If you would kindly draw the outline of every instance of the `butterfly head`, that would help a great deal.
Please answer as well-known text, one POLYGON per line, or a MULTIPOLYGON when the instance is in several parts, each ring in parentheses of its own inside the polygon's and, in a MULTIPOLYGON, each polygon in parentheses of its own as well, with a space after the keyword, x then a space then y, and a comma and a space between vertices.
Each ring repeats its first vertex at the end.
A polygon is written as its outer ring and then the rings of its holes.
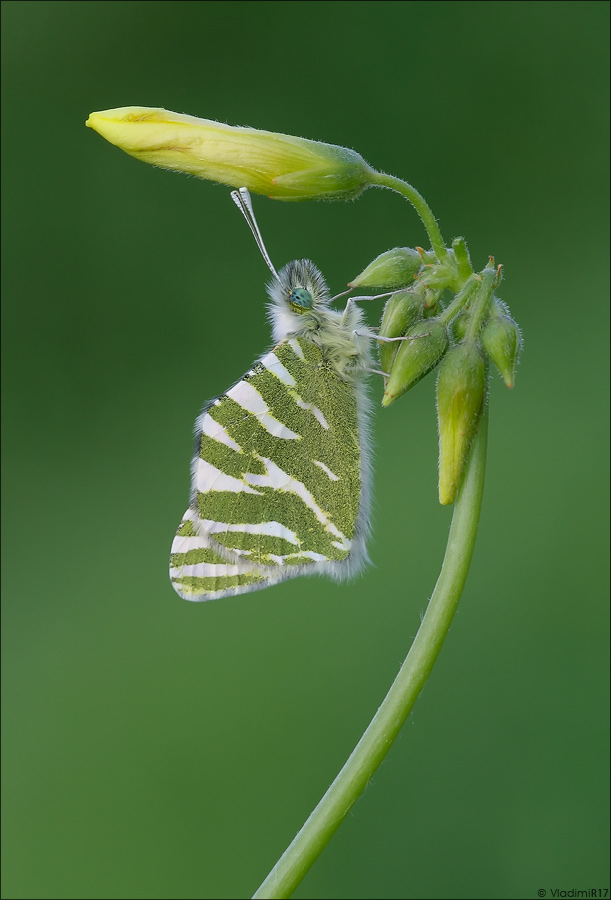
POLYGON ((268 291, 270 298, 276 306, 282 309, 287 309, 299 316, 305 315, 328 305, 330 298, 329 290, 323 277, 319 270, 309 259, 293 260, 280 270, 277 276, 268 286, 268 291))
POLYGON ((310 260, 303 259, 290 262, 282 268, 266 287, 271 301, 268 312, 273 325, 274 341, 282 341, 290 334, 309 334, 318 330, 322 321, 328 313, 326 312, 330 299, 330 292, 322 275, 318 269, 310 260))

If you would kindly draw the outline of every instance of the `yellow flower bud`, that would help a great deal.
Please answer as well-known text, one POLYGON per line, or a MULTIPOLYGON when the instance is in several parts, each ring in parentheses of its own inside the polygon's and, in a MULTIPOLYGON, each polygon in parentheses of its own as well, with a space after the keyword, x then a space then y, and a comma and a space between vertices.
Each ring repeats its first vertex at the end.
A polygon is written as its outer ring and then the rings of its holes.
POLYGON ((471 443, 481 416, 486 393, 487 376, 485 363, 480 351, 475 343, 465 342, 454 347, 447 353, 440 368, 437 384, 437 401, 440 457, 439 466, 439 499, 441 504, 446 505, 454 501, 471 443))
POLYGON ((347 148, 292 136, 249 128, 237 127, 161 109, 142 107, 125 107, 92 113, 86 123, 110 142, 135 157, 156 166, 183 172, 238 188, 244 186, 253 192, 284 200, 331 199, 351 199, 370 185, 372 170, 358 153, 347 148))

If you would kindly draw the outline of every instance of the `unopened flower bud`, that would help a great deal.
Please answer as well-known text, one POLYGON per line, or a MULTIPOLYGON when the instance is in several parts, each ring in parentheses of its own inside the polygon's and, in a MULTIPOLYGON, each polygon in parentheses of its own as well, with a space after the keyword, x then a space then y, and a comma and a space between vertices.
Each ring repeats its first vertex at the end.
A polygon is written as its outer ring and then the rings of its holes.
POLYGON ((520 329, 513 319, 499 311, 494 311, 481 332, 481 342, 485 351, 496 366, 504 380, 506 385, 510 388, 514 386, 516 368, 522 343, 520 329))
MULTIPOLYGON (((423 311, 423 299, 409 290, 394 293, 385 305, 379 332, 379 337, 394 338, 404 335, 409 327, 422 317, 423 311)), ((396 355, 402 342, 398 341, 382 341, 379 345, 380 360, 383 371, 389 373, 396 355)))
POLYGON ((427 287, 422 291, 423 303, 423 311, 425 316, 434 316, 437 311, 442 292, 439 290, 434 290, 427 287))
POLYGON ((485 361, 476 343, 466 342, 454 347, 447 353, 440 368, 437 384, 437 402, 440 456, 439 463, 439 499, 441 504, 446 505, 454 501, 472 441, 482 413, 485 399, 487 378, 485 361))
POLYGON ((412 283, 415 276, 421 268, 423 260, 419 252, 411 248, 399 247, 382 253, 365 268, 353 281, 349 282, 349 287, 384 288, 390 290, 406 286, 412 283))
POLYGON ((144 107, 125 107, 92 113, 86 124, 129 154, 153 165, 187 173, 238 188, 244 186, 253 192, 284 200, 331 199, 351 199, 370 185, 372 170, 358 153, 347 148, 292 136, 249 128, 237 127, 161 109, 144 107))
POLYGON ((446 351, 449 341, 446 327, 438 320, 433 318, 420 321, 407 331, 406 339, 401 342, 386 384, 382 405, 387 406, 413 386, 435 367, 446 351))
POLYGON ((454 339, 458 343, 460 342, 465 338, 470 320, 470 316, 469 312, 463 310, 452 320, 451 329, 454 339))

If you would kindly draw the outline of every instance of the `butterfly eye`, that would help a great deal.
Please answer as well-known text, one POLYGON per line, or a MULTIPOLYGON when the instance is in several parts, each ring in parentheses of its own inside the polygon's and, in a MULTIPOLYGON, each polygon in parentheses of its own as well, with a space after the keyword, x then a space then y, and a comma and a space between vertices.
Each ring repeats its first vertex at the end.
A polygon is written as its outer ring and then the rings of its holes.
POLYGON ((298 288, 289 290, 288 300, 291 307, 295 312, 304 312, 305 310, 312 309, 313 305, 312 295, 306 290, 302 288, 298 288))

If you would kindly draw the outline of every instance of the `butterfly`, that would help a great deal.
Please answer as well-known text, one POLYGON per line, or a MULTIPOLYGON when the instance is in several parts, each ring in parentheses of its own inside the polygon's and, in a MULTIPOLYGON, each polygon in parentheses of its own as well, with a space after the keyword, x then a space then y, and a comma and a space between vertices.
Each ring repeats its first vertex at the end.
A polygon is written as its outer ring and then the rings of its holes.
POLYGON ((366 564, 370 505, 370 460, 366 379, 370 364, 370 335, 359 332, 363 312, 349 299, 343 312, 329 307, 332 299, 323 275, 309 259, 294 260, 277 272, 268 256, 259 231, 247 189, 231 192, 273 276, 267 288, 274 344, 233 387, 207 404, 196 421, 190 502, 172 543, 169 572, 173 587, 184 600, 201 601, 225 597, 264 588, 286 579, 307 574, 324 574, 339 580, 352 576, 366 564))

